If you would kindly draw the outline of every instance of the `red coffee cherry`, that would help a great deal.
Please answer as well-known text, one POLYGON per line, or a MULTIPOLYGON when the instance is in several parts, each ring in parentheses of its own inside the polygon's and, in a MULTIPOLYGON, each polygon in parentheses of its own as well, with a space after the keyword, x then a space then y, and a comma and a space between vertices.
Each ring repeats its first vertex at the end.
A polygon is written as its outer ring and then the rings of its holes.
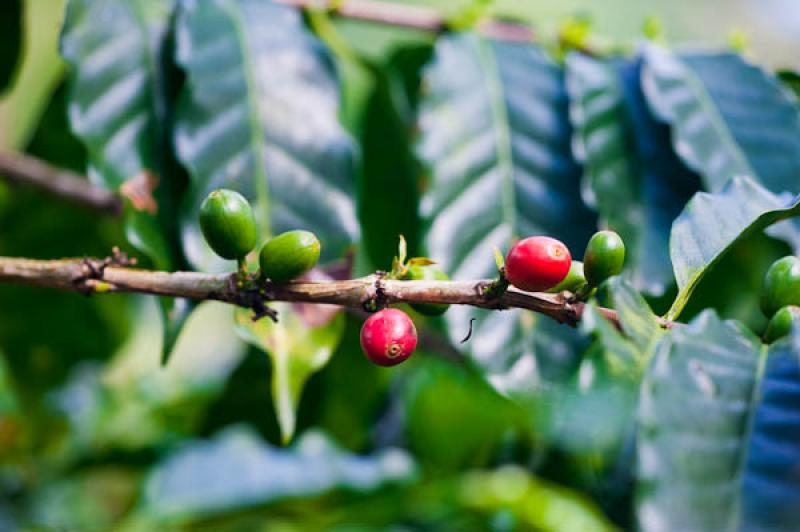
POLYGON ((513 246, 506 257, 505 266, 505 275, 509 282, 514 286, 522 290, 534 292, 545 291, 557 285, 567 276, 572 262, 570 253, 566 246, 559 240, 544 236, 535 236, 523 239, 513 246))
POLYGON ((369 317, 364 323, 361 330, 360 338, 362 349, 369 360, 380 366, 394 366, 408 359, 416 347, 417 339, 416 328, 408 315, 397 309, 388 308, 377 312, 369 317))

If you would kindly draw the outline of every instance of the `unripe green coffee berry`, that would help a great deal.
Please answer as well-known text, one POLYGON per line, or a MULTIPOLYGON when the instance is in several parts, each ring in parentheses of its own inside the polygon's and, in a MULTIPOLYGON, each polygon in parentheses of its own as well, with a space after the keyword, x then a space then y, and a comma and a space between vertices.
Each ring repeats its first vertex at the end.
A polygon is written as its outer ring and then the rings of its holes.
POLYGON ((586 279, 590 286, 595 287, 607 279, 620 273, 623 267, 625 255, 625 246, 620 236, 616 232, 605 230, 594 234, 587 245, 584 255, 584 271, 586 279))
POLYGON ((771 343, 789 334, 791 331, 793 323, 800 322, 800 307, 790 305, 781 308, 776 312, 769 322, 764 337, 765 342, 771 343))
POLYGON ((319 240, 312 232, 301 230, 293 230, 277 235, 264 244, 260 252, 259 259, 261 271, 261 277, 276 283, 284 283, 309 271, 315 266, 319 259, 321 246, 319 240))
POLYGON ((550 293, 558 293, 565 291, 576 292, 586 285, 587 283, 584 273, 584 265, 582 261, 573 260, 566 277, 559 284, 548 291, 550 293))
POLYGON ((793 256, 786 256, 774 262, 766 272, 762 286, 760 301, 761 309, 767 317, 771 317, 780 308, 789 305, 800 306, 800 258, 793 256))
MULTIPOLYGON (((402 277, 407 280, 411 280, 444 281, 449 280, 449 276, 442 270, 436 266, 428 265, 412 265, 408 267, 406 274, 402 277)), ((412 308, 423 315, 432 316, 438 316, 446 312, 449 307, 447 304, 423 303, 416 303, 411 305, 412 308)))
POLYGON ((236 191, 225 189, 219 189, 211 192, 205 199, 201 205, 199 213, 199 221, 202 232, 206 241, 215 253, 223 258, 231 260, 238 260, 243 258, 255 247, 257 238, 257 228, 255 218, 251 207, 247 200, 236 191))

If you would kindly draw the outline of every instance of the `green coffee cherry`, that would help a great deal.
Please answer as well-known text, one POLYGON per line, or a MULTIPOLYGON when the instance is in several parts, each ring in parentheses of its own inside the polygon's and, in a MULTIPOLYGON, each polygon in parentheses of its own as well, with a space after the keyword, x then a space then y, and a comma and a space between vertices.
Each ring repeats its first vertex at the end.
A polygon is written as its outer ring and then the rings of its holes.
POLYGON ((199 223, 205 239, 214 252, 221 257, 230 260, 241 260, 255 247, 257 238, 257 228, 255 218, 251 207, 246 199, 236 191, 225 189, 219 189, 211 192, 205 199, 201 205, 199 213, 199 223))
POLYGON ((800 321, 800 307, 790 305, 781 308, 776 312, 769 322, 764 337, 765 342, 771 343, 783 337, 788 335, 791 331, 793 323, 800 321))
POLYGON ((595 287, 610 277, 617 275, 622 271, 625 255, 625 246, 620 236, 615 232, 605 230, 594 234, 587 245, 584 255, 584 271, 586 279, 590 286, 595 287))
MULTIPOLYGON (((406 280, 445 281, 450 278, 444 271, 437 267, 430 265, 423 266, 421 265, 410 265, 406 273, 403 278, 406 280)), ((437 304, 417 303, 411 305, 412 308, 423 315, 432 316, 438 316, 446 312, 449 307, 449 304, 437 304)))
POLYGON ((300 230, 293 230, 277 235, 264 244, 260 252, 259 259, 261 271, 261 277, 276 283, 284 283, 309 271, 317 264, 320 254, 320 242, 314 234, 308 231, 300 230))
POLYGON ((800 306, 800 258, 793 256, 786 256, 774 262, 769 268, 765 275, 761 291, 760 304, 762 310, 767 317, 771 317, 779 308, 789 305, 800 306))
POLYGON ((550 293, 558 293, 565 291, 576 292, 588 283, 587 282, 584 273, 584 265, 582 261, 573 260, 566 277, 557 285, 549 290, 547 291, 550 293))

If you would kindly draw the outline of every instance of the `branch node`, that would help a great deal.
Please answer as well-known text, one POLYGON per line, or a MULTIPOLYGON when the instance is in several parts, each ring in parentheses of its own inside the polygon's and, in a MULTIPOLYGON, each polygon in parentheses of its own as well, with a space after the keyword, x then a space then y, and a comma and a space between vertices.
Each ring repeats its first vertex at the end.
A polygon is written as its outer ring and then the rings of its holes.
POLYGON ((238 272, 234 272, 228 278, 228 290, 231 295, 231 302, 241 307, 248 308, 253 311, 252 321, 257 321, 264 317, 268 317, 274 322, 278 323, 278 312, 266 305, 266 301, 271 300, 270 294, 264 287, 248 284, 253 280, 243 280, 238 272))
POLYGON ((584 304, 580 302, 574 302, 569 299, 564 299, 563 312, 558 315, 557 321, 568 325, 572 327, 576 327, 580 320, 580 315, 582 311, 577 307, 575 303, 582 305, 584 304))
POLYGON ((71 281, 77 291, 87 296, 99 291, 109 291, 110 286, 106 283, 101 284, 97 283, 91 283, 88 281, 103 281, 105 269, 110 266, 125 267, 135 265, 137 261, 115 245, 112 249, 112 254, 102 259, 98 259, 87 257, 81 258, 81 273, 72 279, 71 281))
POLYGON ((499 277, 492 281, 484 281, 477 283, 476 288, 478 295, 487 303, 489 308, 502 309, 507 307, 499 301, 506 292, 509 286, 509 283, 505 276, 503 268, 502 270, 501 268, 499 277))
POLYGON ((387 276, 387 272, 378 270, 375 274, 375 279, 374 283, 375 293, 364 301, 362 305, 363 309, 367 312, 375 312, 388 306, 388 298, 386 294, 386 290, 383 283, 383 278, 387 276))

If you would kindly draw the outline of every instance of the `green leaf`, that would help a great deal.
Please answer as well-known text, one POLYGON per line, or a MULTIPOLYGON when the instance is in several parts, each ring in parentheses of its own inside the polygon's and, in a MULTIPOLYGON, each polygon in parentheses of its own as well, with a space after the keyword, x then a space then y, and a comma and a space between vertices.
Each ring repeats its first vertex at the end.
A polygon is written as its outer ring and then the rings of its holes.
POLYGON ((526 469, 515 465, 507 465, 492 471, 475 471, 465 474, 460 483, 459 496, 461 503, 469 507, 500 515, 503 510, 512 512, 520 521, 516 523, 520 529, 550 531, 582 531, 609 532, 616 529, 593 503, 577 492, 532 476, 526 469))
POLYGON ((615 277, 607 281, 608 292, 610 301, 610 306, 617 311, 623 333, 628 340, 637 347, 640 352, 649 353, 660 336, 664 331, 644 298, 620 277, 615 277))
MULTIPOLYGON (((639 230, 645 215, 640 199, 640 179, 629 119, 625 106, 623 89, 612 62, 595 59, 579 53, 571 53, 566 59, 566 79, 570 100, 570 115, 574 128, 573 146, 578 159, 586 165, 582 186, 582 193, 587 203, 594 206, 599 213, 601 225, 606 225, 621 235, 626 244, 626 250, 639 250, 639 230)), ((628 251, 629 256, 633 255, 638 260, 638 253, 628 251)))
POLYGON ((187 75, 177 119, 175 141, 180 158, 190 170, 192 181, 183 218, 183 238, 185 253, 194 266, 201 269, 231 268, 213 255, 200 233, 197 216, 202 199, 213 189, 224 187, 239 191, 253 203, 262 242, 273 233, 299 228, 315 232, 322 243, 322 262, 340 258, 357 237, 358 229, 353 198, 354 152, 352 141, 338 122, 339 98, 336 75, 330 55, 303 26, 301 16, 295 9, 259 0, 213 0, 182 3, 177 20, 177 59, 187 75))
POLYGON ((593 205, 599 213, 601 225, 609 227, 621 235, 626 244, 626 274, 636 288, 660 296, 673 281, 668 252, 669 233, 672 222, 698 187, 697 177, 690 173, 673 152, 667 129, 656 121, 646 106, 640 84, 641 61, 603 60, 574 53, 568 56, 566 64, 567 88, 571 98, 570 115, 575 128, 573 147, 577 158, 585 164, 582 192, 588 204, 593 205))
POLYGON ((397 449, 387 449, 369 456, 354 455, 339 448, 321 432, 307 432, 289 449, 275 448, 264 443, 258 435, 243 426, 235 426, 216 435, 213 439, 193 441, 170 455, 150 472, 145 486, 143 511, 163 519, 178 520, 217 515, 292 497, 311 497, 340 489, 363 493, 375 490, 386 484, 410 481, 416 474, 415 464, 407 452, 397 449))
POLYGON ((643 365, 646 361, 644 354, 637 346, 631 342, 619 331, 600 313, 595 305, 590 303, 585 308, 581 323, 581 328, 584 332, 593 334, 598 337, 606 360, 613 373, 619 375, 635 375, 641 373, 643 365))
POLYGON ((711 311, 706 311, 685 327, 676 329, 659 343, 642 388, 638 421, 638 491, 637 514, 640 530, 752 530, 741 525, 742 481, 754 413, 760 396, 759 385, 767 351, 754 335, 736 322, 723 322, 711 311))
MULTIPOLYGON (((425 221, 426 255, 435 260, 454 279, 474 279, 496 275, 492 247, 507 250, 514 237, 545 233, 563 240, 572 250, 582 250, 595 226, 593 217, 579 200, 580 169, 570 155, 570 125, 562 70, 535 45, 490 41, 475 35, 452 35, 438 40, 433 61, 425 70, 419 121, 421 137, 417 150, 430 173, 421 202, 421 213, 425 221)), ((538 319, 530 312, 491 312, 455 305, 445 314, 451 339, 455 345, 465 336, 473 317, 476 321, 472 338, 465 346, 496 388, 507 393, 531 391, 539 379, 532 335, 538 319)), ((562 327, 558 347, 563 358, 577 340, 573 333, 562 327)))
POLYGON ((446 471, 456 472, 489 465, 496 452, 503 447, 503 443, 509 432, 526 429, 527 414, 524 408, 504 397, 499 396, 477 373, 423 352, 413 355, 419 358, 403 377, 401 392, 403 410, 405 414, 404 438, 406 446, 422 464, 435 468, 440 474, 446 471))
POLYGON ((546 413, 548 438, 559 448, 566 451, 592 469, 594 477, 621 459, 621 454, 632 435, 639 385, 645 369, 652 356, 657 341, 664 333, 651 310, 640 294, 620 277, 615 277, 606 282, 611 305, 617 310, 622 332, 602 315, 594 303, 587 304, 580 326, 584 332, 593 336, 597 340, 584 354, 579 367, 569 382, 554 390, 546 413))
POLYGON ((168 209, 160 197, 150 196, 167 189, 162 183, 171 176, 161 175, 164 169, 161 151, 168 149, 163 131, 166 126, 166 95, 161 85, 163 74, 159 60, 164 49, 173 0, 110 0, 100 3, 87 0, 70 0, 68 7, 61 43, 62 54, 72 67, 69 114, 72 128, 86 146, 89 154, 89 176, 96 183, 109 188, 118 189, 131 200, 128 230, 159 269, 168 269, 175 264, 155 215, 159 209, 168 209))
POLYGON ((780 85, 778 79, 733 53, 690 53, 675 55, 662 48, 653 45, 644 49, 645 63, 642 81, 647 98, 654 112, 672 126, 675 149, 687 164, 702 175, 706 186, 711 192, 720 190, 731 177, 745 175, 753 177, 774 193, 799 192, 797 177, 800 172, 800 114, 796 98, 780 85))
POLYGON ((744 474, 741 487, 742 491, 742 530, 763 530, 787 532, 797 529, 797 509, 800 504, 800 472, 796 466, 800 445, 800 345, 800 330, 795 329, 791 336, 770 346, 759 391, 760 403, 753 416, 751 432, 744 474))
POLYGON ((598 340, 607 364, 615 375, 626 376, 631 382, 638 382, 651 357, 657 341, 664 333, 656 317, 642 296, 620 277, 613 277, 608 281, 606 286, 609 297, 609 305, 617 311, 621 329, 620 331, 606 318, 601 314, 595 303, 591 302, 586 306, 580 326, 585 333, 594 335, 598 340))
MULTIPOLYGON (((670 241, 670 253, 679 290, 676 299, 667 314, 667 319, 676 319, 688 301, 692 293, 708 270, 737 242, 756 231, 761 231, 775 223, 800 214, 800 196, 787 203, 747 177, 735 177, 725 187, 715 194, 701 192, 696 194, 673 225, 670 241)), ((787 228, 785 224, 780 224, 775 230, 787 228)))
MULTIPOLYGON (((175 4, 174 0, 110 0, 99 2, 88 0, 70 0, 60 43, 62 54, 71 66, 69 115, 72 128, 87 148, 89 161, 88 175, 96 184, 119 191, 126 199, 124 222, 127 240, 147 256, 157 269, 170 270, 180 266, 181 258, 173 237, 175 226, 176 190, 181 179, 172 163, 169 136, 170 99, 167 66, 162 60, 168 49, 169 21, 175 4)), ((176 311, 172 298, 162 300, 164 337, 163 350, 165 362, 174 345, 174 340, 189 313, 176 311)))
POLYGON ((305 305, 274 304, 274 308, 279 311, 279 320, 277 324, 266 317, 254 322, 251 310, 239 308, 235 309, 235 319, 239 333, 246 340, 266 352, 272 362, 272 394, 284 444, 290 441, 295 431, 297 409, 304 384, 313 373, 325 366, 341 339, 345 329, 345 317, 338 308, 321 305, 305 305))

